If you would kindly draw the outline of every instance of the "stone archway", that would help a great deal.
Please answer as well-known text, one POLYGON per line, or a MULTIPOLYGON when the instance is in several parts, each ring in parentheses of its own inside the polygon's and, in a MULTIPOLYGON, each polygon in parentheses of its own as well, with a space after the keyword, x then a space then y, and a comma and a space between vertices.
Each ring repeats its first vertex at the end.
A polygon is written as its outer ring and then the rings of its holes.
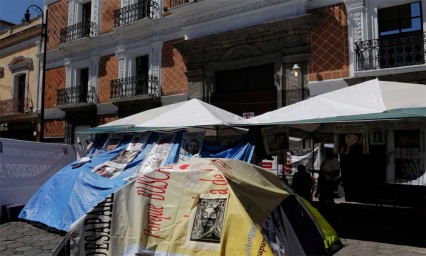
MULTIPOLYGON (((293 88, 299 86, 299 80, 289 77, 289 73, 293 64, 309 63, 310 59, 310 46, 308 40, 308 34, 314 26, 318 25, 321 18, 317 13, 300 17, 263 24, 255 26, 193 39, 181 42, 176 45, 177 49, 184 55, 187 68, 188 85, 190 98, 198 98, 211 103, 216 88, 216 72, 234 69, 240 69, 269 64, 273 64, 273 79, 276 90, 276 109, 289 103, 286 96, 293 88)), ((303 68, 307 68, 306 64, 303 68)))

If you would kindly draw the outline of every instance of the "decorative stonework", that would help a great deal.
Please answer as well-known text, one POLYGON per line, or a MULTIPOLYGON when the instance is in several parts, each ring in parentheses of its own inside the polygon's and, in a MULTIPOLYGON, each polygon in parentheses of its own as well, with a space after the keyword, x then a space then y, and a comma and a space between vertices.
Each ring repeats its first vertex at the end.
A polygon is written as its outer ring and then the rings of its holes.
POLYGON ((203 85, 201 81, 196 81, 198 82, 190 82, 189 85, 189 98, 192 99, 196 98, 199 99, 203 99, 203 85))
POLYGON ((352 27, 353 34, 352 34, 354 43, 355 42, 362 41, 362 13, 360 12, 356 12, 358 13, 354 13, 350 14, 351 21, 353 21, 353 29, 352 27))
POLYGON ((345 4, 348 14, 350 22, 349 21, 349 26, 351 26, 350 31, 352 31, 352 34, 353 42, 362 41, 362 23, 364 8, 364 1, 360 0, 345 0, 345 4))
POLYGON ((70 88, 72 83, 71 79, 72 79, 71 73, 72 71, 71 63, 71 59, 67 58, 64 59, 64 64, 66 72, 66 77, 65 88, 70 88))
MULTIPOLYGON (((92 20, 95 23, 100 25, 100 0, 92 0, 93 15, 92 20)), ((98 33, 100 30, 100 26, 97 26, 97 30, 99 30, 95 33, 98 35, 98 33)))
POLYGON ((189 19, 184 22, 183 26, 190 26, 196 24, 218 19, 225 17, 255 10, 269 6, 278 4, 286 2, 289 2, 289 0, 258 0, 254 1, 246 1, 245 3, 233 8, 225 9, 210 13, 203 13, 198 16, 194 18, 189 19))
POLYGON ((68 7, 68 26, 70 26, 74 24, 75 10, 75 0, 69 0, 68 7))
MULTIPOLYGON (((161 47, 160 49, 156 48, 154 48, 153 55, 153 60, 152 67, 151 71, 152 75, 158 78, 160 78, 160 53, 161 47)), ((157 90, 156 95, 159 96, 161 95, 160 86, 162 85, 160 84, 161 85, 157 87, 157 90)))
POLYGON ((223 55, 221 60, 223 61, 228 60, 238 59, 251 57, 258 56, 262 55, 262 50, 253 45, 247 45, 249 44, 245 45, 240 45, 227 50, 223 55))
MULTIPOLYGON (((90 86, 94 86, 96 89, 97 91, 98 86, 99 68, 99 63, 100 59, 99 52, 94 52, 96 53, 92 53, 91 60, 90 58, 91 64, 90 70, 91 76, 90 86)), ((96 100, 97 102, 97 99, 96 100)))
POLYGON ((121 79, 125 77, 125 57, 126 51, 124 49, 120 49, 115 52, 115 54, 118 60, 118 79, 121 79))

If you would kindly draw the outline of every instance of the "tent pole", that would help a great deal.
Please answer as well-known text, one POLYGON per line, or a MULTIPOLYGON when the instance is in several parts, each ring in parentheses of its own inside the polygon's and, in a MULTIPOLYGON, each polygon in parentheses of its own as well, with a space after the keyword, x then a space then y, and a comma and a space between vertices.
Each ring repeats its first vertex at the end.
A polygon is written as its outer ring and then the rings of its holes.
POLYGON ((216 126, 216 144, 218 144, 218 134, 219 128, 220 127, 216 126))
POLYGON ((316 131, 315 130, 312 134, 312 160, 311 173, 314 169, 315 159, 315 134, 316 131))

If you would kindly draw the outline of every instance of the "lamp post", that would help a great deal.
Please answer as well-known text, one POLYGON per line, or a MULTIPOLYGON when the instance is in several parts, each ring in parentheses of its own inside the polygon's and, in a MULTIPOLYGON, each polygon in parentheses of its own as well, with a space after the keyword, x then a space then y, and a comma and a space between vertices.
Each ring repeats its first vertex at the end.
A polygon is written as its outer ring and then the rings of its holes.
POLYGON ((301 97, 303 101, 305 98, 305 84, 304 82, 305 78, 303 76, 301 67, 297 64, 294 64, 292 71, 295 77, 298 77, 298 82, 301 88, 301 97))
POLYGON ((47 18, 48 12, 46 9, 45 14, 43 11, 39 6, 35 5, 29 5, 24 16, 23 22, 31 23, 30 22, 30 9, 34 10, 39 13, 42 17, 42 30, 41 37, 43 40, 43 64, 42 75, 41 90, 40 123, 40 129, 39 140, 41 143, 44 139, 44 109, 45 87, 45 79, 46 63, 46 59, 47 37, 47 18))

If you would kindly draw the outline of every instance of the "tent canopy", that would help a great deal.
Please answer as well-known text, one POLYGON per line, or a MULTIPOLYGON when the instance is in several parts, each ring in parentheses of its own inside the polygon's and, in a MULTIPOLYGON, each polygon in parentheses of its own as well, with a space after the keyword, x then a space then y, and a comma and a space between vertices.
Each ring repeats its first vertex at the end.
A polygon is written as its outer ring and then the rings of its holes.
POLYGON ((352 86, 320 95, 258 116, 241 122, 233 122, 234 125, 260 125, 283 124, 314 124, 336 122, 344 122, 392 119, 419 117, 426 118, 426 85, 394 82, 381 81, 374 79, 352 86))
POLYGON ((84 133, 104 133, 122 131, 171 129, 191 127, 222 126, 226 126, 231 122, 242 122, 244 118, 219 108, 197 99, 190 99, 192 100, 177 103, 156 108, 149 110, 99 126, 85 130, 84 133))

